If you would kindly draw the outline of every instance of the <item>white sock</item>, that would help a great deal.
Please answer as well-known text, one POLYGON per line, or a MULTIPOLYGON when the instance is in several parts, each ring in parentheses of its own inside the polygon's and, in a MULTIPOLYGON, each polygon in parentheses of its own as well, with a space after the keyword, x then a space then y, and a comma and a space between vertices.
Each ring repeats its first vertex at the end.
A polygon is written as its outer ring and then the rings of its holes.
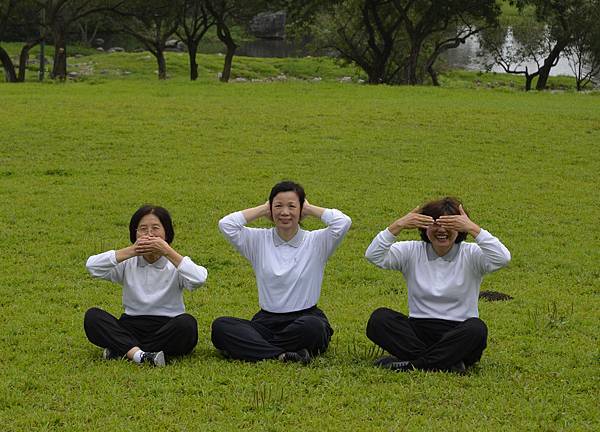
POLYGON ((132 359, 135 363, 141 363, 142 359, 142 354, 145 352, 141 350, 139 350, 135 352, 132 359))

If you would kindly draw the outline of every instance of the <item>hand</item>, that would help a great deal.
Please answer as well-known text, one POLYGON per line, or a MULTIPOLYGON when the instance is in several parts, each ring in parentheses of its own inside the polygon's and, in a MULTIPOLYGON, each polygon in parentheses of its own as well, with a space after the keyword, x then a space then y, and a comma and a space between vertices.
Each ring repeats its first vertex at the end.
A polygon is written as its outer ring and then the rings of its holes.
POLYGON ((310 205, 307 199, 305 199, 304 202, 301 213, 300 218, 301 221, 306 217, 310 215, 311 209, 310 210, 310 205))
POLYGON ((434 223, 432 216, 424 215, 418 212, 420 208, 416 207, 410 212, 404 216, 392 223, 388 228, 388 229, 393 235, 397 235, 400 231, 407 229, 427 229, 427 227, 434 223))
POLYGON ((171 249, 169 245, 163 238, 157 237, 142 236, 137 239, 134 245, 135 252, 139 255, 151 255, 164 256, 168 254, 171 249))
POLYGON ((270 220, 271 221, 273 221, 272 213, 271 212, 271 208, 269 200, 268 199, 264 205, 263 204, 264 208, 262 216, 270 220))
POLYGON ((299 220, 303 220, 306 217, 311 216, 317 218, 321 218, 325 210, 325 208, 324 208, 310 204, 306 198, 304 202, 301 215, 299 220))
POLYGON ((475 237, 479 234, 480 228, 478 225, 471 221, 461 205, 459 205, 459 215, 444 215, 439 217, 435 222, 445 229, 449 229, 454 230, 460 232, 468 232, 475 237))

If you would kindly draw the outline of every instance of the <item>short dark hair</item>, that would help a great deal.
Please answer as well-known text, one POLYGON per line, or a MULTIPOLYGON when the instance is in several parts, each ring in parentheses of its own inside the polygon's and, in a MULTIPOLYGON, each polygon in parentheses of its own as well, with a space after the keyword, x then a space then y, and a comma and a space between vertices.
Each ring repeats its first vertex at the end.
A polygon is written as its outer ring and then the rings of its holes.
MULTIPOLYGON (((459 215, 460 213, 459 207, 461 204, 460 200, 454 197, 445 197, 440 199, 428 202, 420 208, 419 213, 430 216, 436 221, 441 215, 459 215)), ((427 235, 427 230, 423 228, 419 228, 421 239, 429 244, 430 241, 427 235)), ((454 243, 459 243, 465 240, 467 236, 467 232, 459 232, 457 237, 454 243)), ((468 214, 464 208, 462 209, 468 214)))
POLYGON ((292 191, 296 193, 298 197, 300 205, 300 210, 302 210, 304 204, 305 198, 305 191, 301 185, 292 181, 283 181, 276 184, 271 190, 269 197, 269 208, 272 208, 273 198, 278 194, 282 192, 287 192, 292 191))
POLYGON ((163 208, 163 207, 147 204, 142 206, 135 212, 131 218, 129 226, 130 237, 131 243, 135 243, 136 239, 136 232, 141 219, 148 214, 153 214, 159 219, 165 231, 165 241, 169 244, 171 244, 174 238, 174 231, 171 217, 167 209, 163 208))

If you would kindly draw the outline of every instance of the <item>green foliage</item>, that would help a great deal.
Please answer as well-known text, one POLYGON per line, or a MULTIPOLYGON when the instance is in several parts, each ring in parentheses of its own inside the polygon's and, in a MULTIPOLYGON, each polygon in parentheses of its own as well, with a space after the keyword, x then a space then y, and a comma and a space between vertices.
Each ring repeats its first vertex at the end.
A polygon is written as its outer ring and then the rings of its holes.
MULTIPOLYGON (((220 84, 213 78, 192 84, 183 78, 162 82, 137 78, 138 71, 127 77, 61 85, 0 83, 2 130, 0 137, 0 235, 3 240, 0 280, 1 338, 0 421, 3 430, 174 430, 366 430, 574 430, 599 430, 598 334, 600 237, 596 228, 599 175, 600 110, 598 93, 530 93, 487 90, 345 85, 333 82, 220 84), (372 237, 390 221, 424 201, 446 193, 464 199, 474 220, 502 239, 514 255, 510 267, 487 277, 481 288, 509 293, 514 301, 480 303, 480 314, 490 328, 488 347, 479 366, 467 376, 421 372, 398 374, 372 368, 371 359, 378 354, 364 334, 366 321, 375 307, 386 306, 406 311, 406 289, 400 273, 376 269, 362 257, 372 237), (222 315, 250 317, 258 307, 252 268, 219 234, 216 221, 228 212, 264 202, 271 186, 285 177, 302 181, 312 204, 341 208, 353 218, 353 227, 327 266, 320 304, 336 329, 329 351, 307 367, 270 361, 254 364, 222 360, 211 345, 209 332, 211 320, 222 315), (186 295, 187 310, 199 320, 200 341, 194 353, 162 369, 140 367, 124 361, 105 362, 85 337, 81 323, 86 309, 97 305, 117 315, 122 309, 119 286, 89 278, 83 266, 88 255, 127 244, 129 216, 144 201, 165 205, 173 215, 176 232, 174 247, 209 268, 207 288, 186 295)), ((98 58, 150 74, 153 68, 136 54, 105 55, 98 58)), ((307 220, 308 230, 322 226, 318 221, 307 220)), ((416 239, 416 233, 405 233, 402 239, 416 239)), ((207 55, 203 65, 220 58, 207 55)))

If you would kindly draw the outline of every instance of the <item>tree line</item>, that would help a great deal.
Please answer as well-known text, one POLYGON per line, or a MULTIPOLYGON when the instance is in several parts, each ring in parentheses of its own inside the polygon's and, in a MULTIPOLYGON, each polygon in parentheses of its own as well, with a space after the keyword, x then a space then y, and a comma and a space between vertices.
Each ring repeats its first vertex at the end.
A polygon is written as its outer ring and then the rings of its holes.
POLYGON ((0 59, 8 82, 24 82, 29 50, 43 42, 53 43, 54 49, 51 77, 60 80, 67 79, 67 44, 77 30, 87 38, 101 26, 109 26, 113 31, 130 35, 156 58, 159 79, 167 79, 167 66, 164 53, 168 39, 176 36, 185 43, 189 56, 190 80, 198 79, 198 66, 196 56, 200 42, 211 28, 225 47, 224 62, 220 80, 226 82, 230 79, 232 62, 239 43, 231 29, 248 27, 252 18, 260 12, 286 10, 288 33, 309 35, 316 46, 333 51, 340 58, 361 68, 371 84, 403 84, 416 85, 428 82, 438 86, 438 60, 443 53, 464 44, 469 37, 477 35, 491 63, 499 65, 506 73, 524 75, 526 90, 531 89, 535 78, 537 90, 545 90, 551 70, 562 55, 567 57, 575 76, 578 89, 584 88, 600 71, 600 0, 513 0, 502 2, 492 0, 220 0, 0 0, 0 43, 8 39, 24 41, 17 66, 0 44, 0 59), (503 22, 502 6, 513 5, 519 12, 509 25, 503 22), (508 31, 518 43, 506 46, 508 31), (532 69, 523 66, 527 61, 538 66, 532 69))

